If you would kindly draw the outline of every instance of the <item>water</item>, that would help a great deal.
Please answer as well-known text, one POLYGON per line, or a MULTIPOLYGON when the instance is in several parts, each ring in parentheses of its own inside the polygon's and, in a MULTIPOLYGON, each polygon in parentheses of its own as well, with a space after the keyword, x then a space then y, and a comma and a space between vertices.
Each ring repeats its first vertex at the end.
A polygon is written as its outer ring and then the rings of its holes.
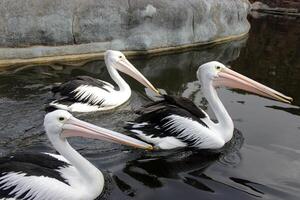
MULTIPOLYGON (((178 150, 163 152, 147 152, 105 142, 75 138, 71 140, 73 146, 99 168, 103 170, 109 178, 104 198, 111 199, 289 199, 299 199, 300 177, 300 91, 300 63, 299 44, 300 26, 299 19, 266 16, 259 18, 250 18, 252 27, 248 38, 219 45, 171 55, 138 58, 132 61, 150 81, 160 88, 164 88, 170 94, 187 96, 203 108, 214 118, 213 114, 201 92, 201 86, 197 83, 195 73, 199 65, 210 60, 218 60, 224 63, 231 65, 234 70, 265 84, 294 98, 293 104, 289 105, 262 98, 251 94, 219 88, 218 93, 233 119, 236 128, 235 137, 221 154, 210 154, 203 152, 193 152, 189 150, 178 150)), ((42 121, 44 114, 44 106, 52 96, 49 90, 49 85, 62 81, 74 76, 83 74, 108 80, 108 75, 102 61, 93 61, 82 66, 69 66, 61 65, 26 67, 13 69, 0 73, 0 155, 18 151, 45 151, 54 152, 46 137, 42 128, 42 121)), ((126 77, 133 90, 133 94, 130 102, 114 112, 86 114, 75 114, 79 118, 118 131, 124 131, 122 127, 125 121, 136 117, 132 111, 147 101, 144 95, 142 87, 130 78, 126 77)))

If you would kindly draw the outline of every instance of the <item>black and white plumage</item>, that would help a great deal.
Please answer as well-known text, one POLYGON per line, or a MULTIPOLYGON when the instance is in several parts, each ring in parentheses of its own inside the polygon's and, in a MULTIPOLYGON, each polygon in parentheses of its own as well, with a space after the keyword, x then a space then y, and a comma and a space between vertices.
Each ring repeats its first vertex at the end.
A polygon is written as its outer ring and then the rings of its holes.
POLYGON ((248 91, 270 98, 289 103, 292 99, 278 92, 229 69, 219 62, 213 61, 198 67, 197 76, 202 86, 203 92, 217 119, 217 123, 213 122, 205 112, 199 108, 191 101, 185 98, 179 97, 163 96, 163 100, 146 105, 137 112, 140 116, 133 122, 129 122, 126 127, 138 137, 143 140, 154 145, 158 148, 163 149, 171 149, 179 147, 193 147, 201 149, 219 149, 232 138, 234 127, 232 120, 216 93, 215 86, 219 86, 223 85, 228 87, 242 89, 248 91))
POLYGON ((76 77, 71 80, 61 84, 53 87, 52 91, 55 95, 57 99, 51 102, 50 105, 57 108, 75 112, 88 112, 105 110, 109 110, 119 106, 123 104, 130 98, 131 94, 131 90, 129 86, 119 74, 117 70, 118 70, 131 76, 145 86, 157 93, 159 93, 150 82, 131 64, 121 52, 117 51, 108 50, 105 54, 105 62, 109 73, 112 79, 114 80, 118 87, 116 88, 111 84, 107 82, 87 76, 80 76, 76 77))
MULTIPOLYGON (((50 103, 50 105, 58 108, 73 111, 82 112, 86 112, 90 111, 110 109, 109 103, 113 105, 118 104, 117 100, 118 92, 113 85, 107 82, 87 76, 78 76, 66 82, 52 88, 52 92, 59 98, 50 103)), ((129 96, 130 94, 126 95, 129 96)))
POLYGON ((45 116, 44 125, 47 135, 53 146, 61 155, 46 153, 20 153, 0 158, 0 199, 49 200, 92 200, 97 198, 102 192, 105 183, 103 175, 98 169, 71 147, 67 141, 67 137, 77 136, 112 141, 140 148, 148 149, 152 149, 152 146, 143 142, 119 133, 98 127, 89 123, 74 118, 71 114, 66 111, 61 110, 57 110, 49 113, 45 116))
POLYGON ((67 199, 66 189, 71 186, 70 183, 75 182, 79 172, 65 159, 62 156, 48 153, 19 153, 17 154, 8 156, 0 159, 0 199, 4 198, 23 199, 48 199, 49 197, 59 199, 67 199), (54 190, 58 193, 51 194, 52 190, 49 190, 49 186, 54 187, 54 190), (64 197, 60 195, 66 195, 64 197))
MULTIPOLYGON (((205 138, 212 136, 209 126, 210 125, 209 118, 203 110, 199 108, 190 100, 186 98, 164 95, 163 100, 148 104, 139 109, 136 113, 141 115, 133 122, 129 122, 125 128, 135 133, 138 137, 147 142, 152 144, 161 149, 170 149, 180 147, 200 147, 209 149, 213 145, 219 145, 205 140, 205 138), (198 130, 202 130, 202 135, 198 134, 198 130)), ((220 147, 224 144, 220 141, 220 147)))

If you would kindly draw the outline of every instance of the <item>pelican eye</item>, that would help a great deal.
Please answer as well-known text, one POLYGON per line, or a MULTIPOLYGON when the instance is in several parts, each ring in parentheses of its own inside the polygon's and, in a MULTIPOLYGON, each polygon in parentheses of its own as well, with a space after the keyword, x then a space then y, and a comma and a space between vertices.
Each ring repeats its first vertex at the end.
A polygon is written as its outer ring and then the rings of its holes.
POLYGON ((216 66, 216 69, 219 70, 222 68, 220 66, 216 66))
POLYGON ((59 117, 59 121, 64 121, 66 119, 63 117, 59 117))
POLYGON ((122 57, 120 54, 119 58, 121 59, 122 57))

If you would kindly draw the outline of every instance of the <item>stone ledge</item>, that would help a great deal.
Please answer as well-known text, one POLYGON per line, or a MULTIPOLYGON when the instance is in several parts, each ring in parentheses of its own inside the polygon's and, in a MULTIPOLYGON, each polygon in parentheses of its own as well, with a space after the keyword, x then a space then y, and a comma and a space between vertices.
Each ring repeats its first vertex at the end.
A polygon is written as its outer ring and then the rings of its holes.
MULTIPOLYGON (((251 11, 255 11, 264 13, 268 14, 281 15, 296 16, 296 17, 300 16, 300 11, 297 7, 293 8, 291 4, 291 7, 272 7, 267 4, 264 3, 259 1, 255 1, 255 2, 251 4, 251 11)), ((300 3, 298 3, 298 8, 300 5, 300 3)), ((279 4, 277 4, 277 6, 282 6, 279 4)))
POLYGON ((43 64, 57 62, 74 62, 102 58, 104 50, 111 49, 124 51, 129 56, 135 55, 154 54, 192 48, 202 45, 212 44, 241 37, 249 32, 250 25, 246 18, 250 8, 249 0, 191 0, 187 1, 177 0, 112 0, 42 0, 0 0, 0 67, 36 64, 43 64))
MULTIPOLYGON (((34 47, 24 48, 0 48, 0 55, 5 59, 0 59, 0 68, 4 69, 12 67, 28 65, 37 65, 42 64, 61 63, 84 62, 92 60, 96 60, 103 59, 104 55, 104 51, 100 51, 97 49, 99 44, 95 43, 89 43, 91 44, 73 45, 69 45, 57 47, 38 46, 34 47)), ((243 38, 247 36, 247 32, 243 34, 237 35, 220 38, 212 41, 206 42, 202 42, 171 47, 158 48, 154 49, 144 50, 131 50, 123 51, 126 56, 131 57, 143 55, 150 55, 162 54, 181 51, 197 48, 200 46, 213 45, 221 43, 232 40, 238 40, 243 38)))
MULTIPOLYGON (((126 1, 122 0, 45 0, 41 1, 37 0, 0 0, 0 48, 33 48, 32 54, 39 56, 47 56, 48 47, 57 48, 57 56, 62 54, 61 47, 55 47, 58 46, 67 45, 65 49, 71 52, 71 46, 68 50, 68 45, 83 45, 82 48, 83 53, 92 53, 89 49, 101 51, 108 49, 116 49, 124 51, 157 49, 213 41, 221 38, 248 33, 250 26, 247 20, 247 16, 250 6, 249 0, 228 0, 224 1, 216 0, 191 0, 187 1, 177 0, 130 0, 126 1), (43 49, 38 47, 43 45, 43 49)), ((0 55, 0 59, 11 58, 10 53, 2 52, 4 56, 0 55)), ((20 58, 28 58, 26 51, 20 58)))
POLYGON ((43 46, 55 46, 81 44, 96 43, 101 44, 101 50, 109 49, 132 50, 143 50, 203 42, 209 41, 228 36, 240 34, 247 32, 250 26, 247 20, 247 16, 250 6, 249 0, 228 0, 224 1, 216 0, 191 0, 187 1, 177 0, 93 0, 21 0, 0 0, 0 47, 18 47, 43 46))

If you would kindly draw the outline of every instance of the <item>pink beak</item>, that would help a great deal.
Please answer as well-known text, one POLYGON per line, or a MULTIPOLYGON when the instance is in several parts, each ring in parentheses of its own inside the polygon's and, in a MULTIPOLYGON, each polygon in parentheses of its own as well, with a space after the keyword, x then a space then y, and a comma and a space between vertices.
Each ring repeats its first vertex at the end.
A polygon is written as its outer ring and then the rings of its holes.
POLYGON ((228 68, 224 68, 218 73, 219 77, 214 80, 214 86, 220 86, 222 85, 227 87, 240 89, 254 93, 265 97, 283 102, 288 103, 292 103, 290 102, 294 100, 292 98, 285 95, 268 87, 253 80, 234 71, 228 68))
POLYGON ((139 72, 126 58, 122 58, 118 63, 116 63, 118 69, 124 73, 132 77, 138 81, 146 87, 152 90, 156 93, 160 95, 159 91, 139 72))
POLYGON ((80 120, 74 117, 70 117, 67 121, 63 126, 63 130, 61 136, 66 138, 69 137, 83 137, 95 139, 104 140, 112 142, 119 143, 130 146, 143 149, 152 150, 153 148, 151 145, 123 134, 117 132, 102 128, 86 122, 80 120))

